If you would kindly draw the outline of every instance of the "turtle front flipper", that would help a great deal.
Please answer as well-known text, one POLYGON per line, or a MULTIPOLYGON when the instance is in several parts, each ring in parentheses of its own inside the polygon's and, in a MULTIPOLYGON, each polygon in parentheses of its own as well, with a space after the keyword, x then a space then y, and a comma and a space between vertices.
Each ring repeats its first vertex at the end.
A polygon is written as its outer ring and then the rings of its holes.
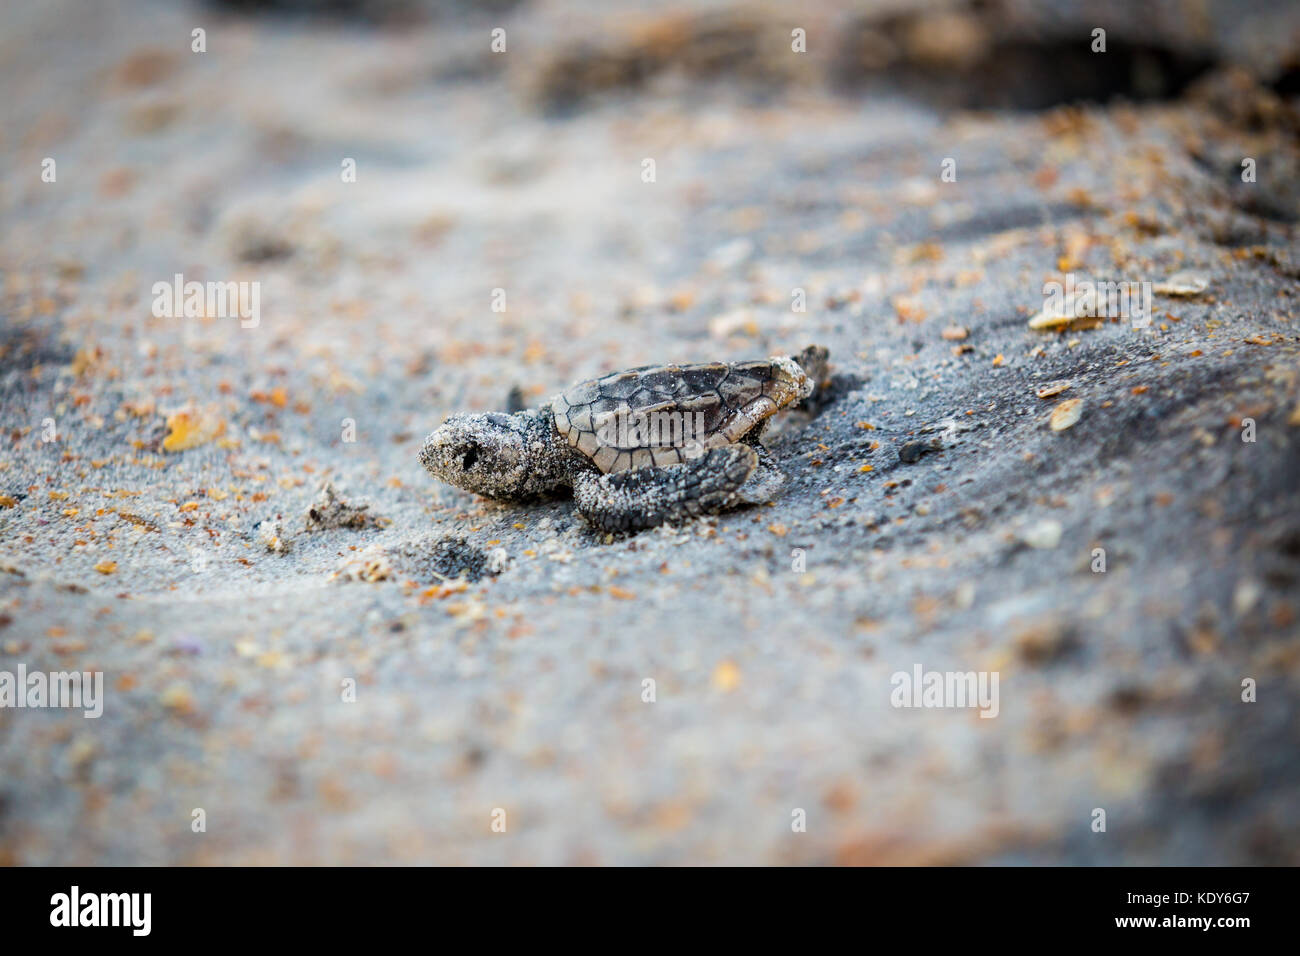
POLYGON ((716 448, 697 458, 680 464, 659 467, 653 466, 607 474, 591 471, 584 472, 576 478, 574 486, 575 501, 580 512, 595 528, 608 532, 641 530, 721 511, 741 502, 736 493, 758 468, 758 455, 751 446, 740 444, 716 448))
POLYGON ((811 381, 814 387, 821 387, 829 377, 828 350, 823 346, 810 345, 799 354, 791 357, 796 364, 798 364, 811 381))

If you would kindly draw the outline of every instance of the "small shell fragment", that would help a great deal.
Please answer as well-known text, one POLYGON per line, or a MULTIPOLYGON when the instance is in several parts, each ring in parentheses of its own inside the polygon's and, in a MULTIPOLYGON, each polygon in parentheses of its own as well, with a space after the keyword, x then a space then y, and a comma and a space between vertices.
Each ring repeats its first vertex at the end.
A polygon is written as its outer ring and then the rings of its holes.
POLYGON ((1063 328, 1071 324, 1076 318, 1059 309, 1050 309, 1046 308, 1028 320, 1028 324, 1031 329, 1045 331, 1063 328))
POLYGON ((1208 275, 1202 272, 1185 270, 1173 274, 1162 282, 1156 283, 1153 287, 1154 292, 1161 295, 1185 297, 1199 295, 1208 289, 1210 283, 1208 275))
POLYGON ((182 451, 197 447, 225 433, 226 425, 215 408, 202 409, 186 408, 175 412, 167 417, 166 424, 169 431, 162 443, 163 449, 168 452, 182 451))
POLYGON ((1052 431, 1063 431, 1075 425, 1081 417, 1083 404, 1082 399, 1068 399, 1057 405, 1052 411, 1049 423, 1052 431))
POLYGON ((1071 381, 1060 381, 1041 386, 1036 391, 1037 398, 1046 399, 1057 395, 1071 387, 1071 381))
POLYGON ((1051 301, 1038 313, 1029 319, 1028 326, 1036 331, 1051 331, 1074 327, 1095 327, 1103 323, 1096 315, 1095 297, 1077 292, 1072 293, 1051 301))

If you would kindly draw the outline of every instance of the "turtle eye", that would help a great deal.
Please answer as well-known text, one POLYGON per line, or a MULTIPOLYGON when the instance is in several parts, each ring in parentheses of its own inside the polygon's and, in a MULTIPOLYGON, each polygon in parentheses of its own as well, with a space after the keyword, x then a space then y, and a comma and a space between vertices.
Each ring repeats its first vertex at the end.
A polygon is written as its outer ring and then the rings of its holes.
POLYGON ((479 449, 477 445, 471 443, 463 454, 461 462, 463 470, 468 471, 477 462, 479 455, 479 449))

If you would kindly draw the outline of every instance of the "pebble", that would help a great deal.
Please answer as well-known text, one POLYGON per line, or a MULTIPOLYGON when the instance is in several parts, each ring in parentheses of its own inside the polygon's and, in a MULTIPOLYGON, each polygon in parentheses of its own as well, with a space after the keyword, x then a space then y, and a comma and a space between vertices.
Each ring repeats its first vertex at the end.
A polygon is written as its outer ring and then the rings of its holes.
POLYGON ((1153 291, 1158 294, 1170 296, 1185 297, 1199 295, 1208 289, 1210 282, 1208 275, 1201 272, 1190 270, 1183 270, 1175 273, 1163 281, 1153 286, 1153 291))
POLYGON ((1233 596, 1233 609, 1236 616, 1241 617, 1249 613, 1256 605, 1262 594, 1262 589, 1258 582, 1249 578, 1245 578, 1236 585, 1233 596))
POLYGON ((901 446, 898 453, 900 461, 910 464, 919 461, 922 456, 928 453, 939 450, 941 446, 936 438, 928 441, 916 440, 910 441, 901 446))
POLYGON ((285 554, 290 550, 291 540, 288 535, 283 529, 280 520, 271 519, 260 522, 255 526, 259 542, 270 552, 278 554, 285 554))
POLYGON ((1063 535, 1063 528, 1060 522, 1053 519, 1044 519, 1031 526, 1022 536, 1022 540, 1032 548, 1040 550, 1049 550, 1054 549, 1059 545, 1063 535))
POLYGON ((194 702, 192 694, 188 686, 183 683, 174 683, 164 690, 160 697, 160 702, 170 710, 181 713, 188 713, 194 710, 194 702))
POLYGON ((725 271, 740 265, 750 258, 754 250, 754 243, 746 237, 741 237, 723 244, 714 250, 709 257, 708 265, 720 271, 725 271))

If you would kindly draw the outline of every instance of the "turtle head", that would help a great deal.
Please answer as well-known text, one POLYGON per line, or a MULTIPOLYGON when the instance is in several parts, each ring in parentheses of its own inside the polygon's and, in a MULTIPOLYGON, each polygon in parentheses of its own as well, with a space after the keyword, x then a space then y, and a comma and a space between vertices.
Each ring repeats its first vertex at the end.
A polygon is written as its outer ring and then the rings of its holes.
POLYGON ((501 499, 520 499, 543 495, 555 489, 557 482, 550 472, 541 422, 533 411, 510 414, 498 413, 453 414, 426 438, 419 455, 420 464, 434 477, 467 491, 501 499))

